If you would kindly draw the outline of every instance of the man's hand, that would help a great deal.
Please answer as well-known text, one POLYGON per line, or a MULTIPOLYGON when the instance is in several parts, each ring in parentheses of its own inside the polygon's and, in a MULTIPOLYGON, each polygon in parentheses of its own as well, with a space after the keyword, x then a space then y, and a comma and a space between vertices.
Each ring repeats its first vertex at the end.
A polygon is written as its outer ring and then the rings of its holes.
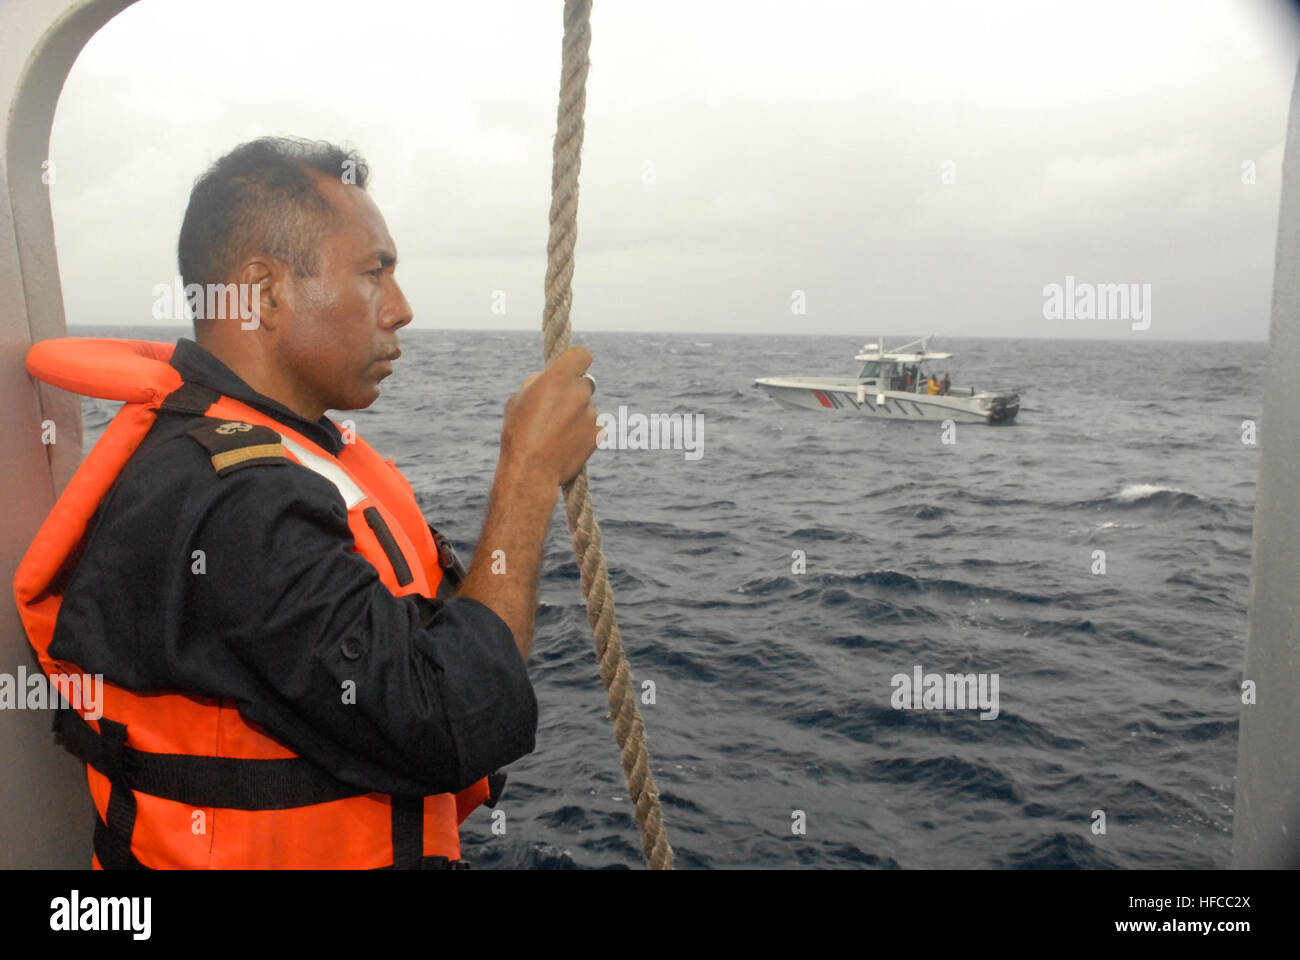
POLYGON ((522 658, 526 660, 531 648, 537 602, 536 595, 542 548, 560 486, 575 478, 597 446, 598 433, 591 383, 582 376, 593 360, 587 348, 572 347, 559 356, 543 373, 531 375, 506 403, 499 458, 487 515, 470 570, 458 593, 487 605, 510 627, 522 658))
POLYGON ((549 480, 552 487, 561 486, 574 478, 596 448, 598 432, 596 425, 597 410, 592 398, 591 382, 582 376, 591 364, 592 356, 586 348, 579 346, 567 349, 542 373, 529 376, 518 392, 507 400, 501 438, 500 469, 519 469, 549 480))

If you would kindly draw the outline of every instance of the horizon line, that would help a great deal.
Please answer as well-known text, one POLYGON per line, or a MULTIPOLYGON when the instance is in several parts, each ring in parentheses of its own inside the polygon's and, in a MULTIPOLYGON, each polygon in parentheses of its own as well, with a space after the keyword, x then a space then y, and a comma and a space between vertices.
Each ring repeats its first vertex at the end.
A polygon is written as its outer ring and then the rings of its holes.
MULTIPOLYGON (((853 337, 853 334, 832 332, 803 332, 795 333, 715 331, 585 329, 579 333, 659 335, 707 336, 804 338, 811 337, 853 337)), ((936 339, 963 340, 1029 340, 1128 343, 1134 342, 1134 337, 1100 337, 1016 335, 931 334, 936 339)), ((540 334, 540 328, 519 328, 441 327, 421 326, 406 328, 411 332, 520 333, 540 334)), ((194 334, 192 326, 187 324, 66 323, 65 328, 155 328, 161 331, 182 329, 194 334)), ((1142 337, 1149 343, 1253 343, 1270 344, 1270 338, 1211 339, 1198 337, 1162 338, 1142 337)))

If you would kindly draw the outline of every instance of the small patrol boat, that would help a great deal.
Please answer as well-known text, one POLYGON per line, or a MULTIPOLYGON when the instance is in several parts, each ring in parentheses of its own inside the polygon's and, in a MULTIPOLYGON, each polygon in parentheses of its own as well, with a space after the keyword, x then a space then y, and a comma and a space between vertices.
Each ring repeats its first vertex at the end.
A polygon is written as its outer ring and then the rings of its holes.
POLYGON ((856 379, 791 376, 756 379, 754 383, 765 390, 771 398, 786 407, 802 409, 855 409, 864 416, 901 420, 940 422, 944 421, 1001 424, 1013 422, 1019 410, 1019 394, 1013 390, 947 386, 938 393, 929 393, 929 382, 932 374, 937 382, 946 378, 946 371, 936 371, 932 363, 952 358, 952 353, 930 351, 927 346, 933 334, 889 351, 883 350, 883 341, 865 345, 855 359, 863 364, 856 379))

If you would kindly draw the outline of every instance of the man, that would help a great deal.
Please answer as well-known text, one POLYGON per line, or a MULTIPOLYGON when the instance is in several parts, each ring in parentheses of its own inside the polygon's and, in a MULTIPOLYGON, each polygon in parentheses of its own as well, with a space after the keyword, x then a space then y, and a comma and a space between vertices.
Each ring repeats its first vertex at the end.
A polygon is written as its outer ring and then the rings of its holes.
MULTIPOLYGON (((507 401, 491 500, 473 564, 453 593, 452 570, 400 474, 359 439, 344 437, 324 412, 372 405, 400 352, 397 333, 413 316, 394 275, 398 251, 367 189, 368 169, 361 157, 328 144, 266 137, 240 146, 214 164, 195 184, 181 230, 178 257, 185 284, 233 284, 249 295, 255 321, 195 317, 195 341, 179 341, 168 363, 96 346, 106 371, 99 395, 128 396, 132 377, 158 381, 143 393, 166 399, 127 403, 54 510, 15 578, 20 611, 46 672, 68 665, 106 679, 102 720, 65 710, 61 732, 87 764, 96 813, 96 867, 441 867, 459 864, 458 823, 501 785, 492 772, 533 750, 538 708, 524 666, 532 641, 542 545, 560 485, 576 475, 597 445, 589 352, 575 346, 507 401), (54 563, 40 559, 84 526, 76 547, 54 563), (139 443, 123 464, 113 450, 139 443)), ((77 361, 76 340, 35 345, 28 366, 45 380, 72 366, 93 382, 101 364, 77 361)))

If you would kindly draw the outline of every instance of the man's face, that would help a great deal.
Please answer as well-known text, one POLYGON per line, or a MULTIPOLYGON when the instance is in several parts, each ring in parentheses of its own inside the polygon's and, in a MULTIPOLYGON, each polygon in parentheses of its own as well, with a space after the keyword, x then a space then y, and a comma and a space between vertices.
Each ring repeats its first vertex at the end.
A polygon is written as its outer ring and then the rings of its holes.
POLYGON ((283 369, 293 370, 298 394, 325 409, 349 410, 367 407, 380 396, 379 382, 391 374, 399 350, 397 331, 412 320, 412 311, 395 279, 396 249, 378 207, 364 190, 313 172, 321 192, 334 206, 338 220, 332 233, 317 239, 318 272, 316 277, 290 277, 290 307, 277 345, 283 369))

